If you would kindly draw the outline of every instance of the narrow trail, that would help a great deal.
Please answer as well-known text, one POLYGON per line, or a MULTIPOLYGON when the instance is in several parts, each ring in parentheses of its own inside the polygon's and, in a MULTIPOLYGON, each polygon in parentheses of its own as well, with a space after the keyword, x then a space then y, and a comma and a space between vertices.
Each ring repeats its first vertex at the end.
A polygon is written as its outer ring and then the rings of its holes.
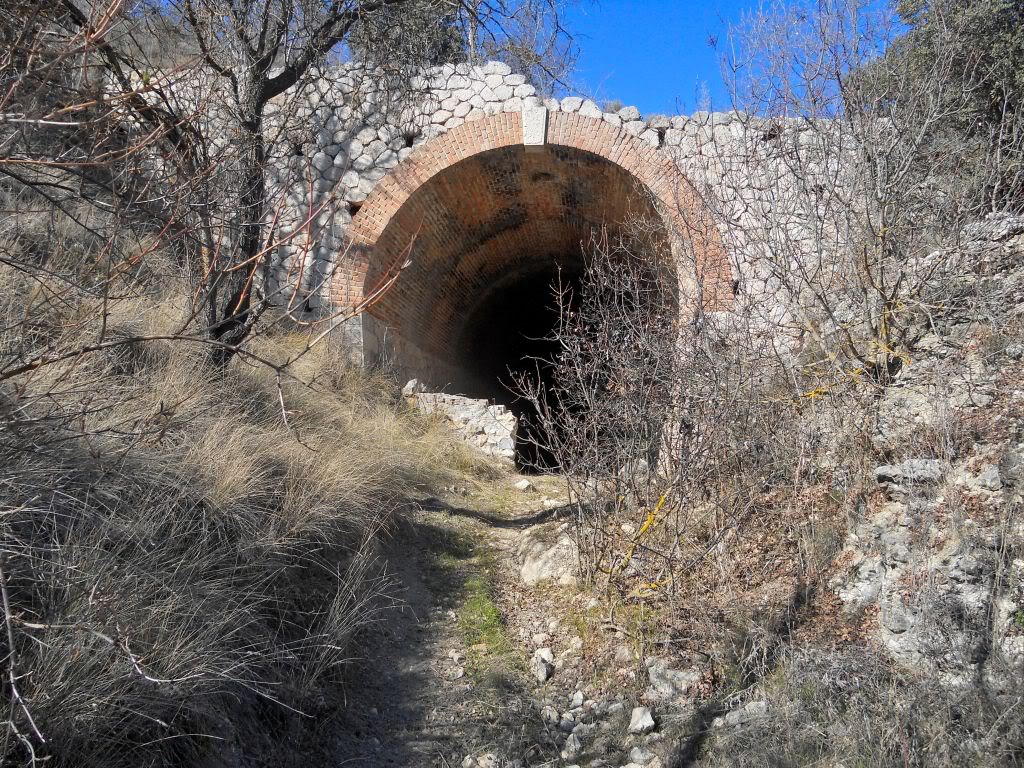
MULTIPOLYGON (((465 756, 495 751, 506 754, 535 753, 543 765, 543 724, 531 700, 536 683, 527 673, 524 650, 504 634, 502 619, 495 603, 497 583, 513 566, 510 552, 523 529, 558 518, 553 500, 536 493, 512 500, 487 487, 483 492, 445 500, 432 497, 413 504, 388 542, 385 554, 402 604, 364 638, 361 658, 345 684, 345 705, 332 720, 332 766, 460 766, 465 756)), ((556 488, 554 477, 546 486, 556 488)))

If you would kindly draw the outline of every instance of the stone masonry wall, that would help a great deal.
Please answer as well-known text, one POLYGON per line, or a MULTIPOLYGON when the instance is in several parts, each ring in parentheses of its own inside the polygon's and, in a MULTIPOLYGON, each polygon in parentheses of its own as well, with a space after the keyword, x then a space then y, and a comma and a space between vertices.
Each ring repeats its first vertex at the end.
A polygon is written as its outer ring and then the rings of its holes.
MULTIPOLYGON (((635 106, 605 113, 594 101, 575 96, 542 100, 533 86, 503 63, 491 62, 482 66, 448 65, 428 70, 408 88, 394 90, 373 74, 350 65, 323 72, 303 93, 293 94, 274 108, 301 116, 302 131, 281 135, 271 158, 270 185, 280 196, 279 236, 286 239, 266 275, 265 289, 289 299, 289 309, 298 319, 312 319, 359 301, 381 276, 368 271, 361 232, 385 226, 358 214, 380 183, 394 177, 388 194, 408 197, 406 223, 386 231, 385 236, 419 240, 413 266, 393 294, 385 293, 369 312, 348 322, 346 331, 368 363, 399 358, 412 364, 403 372, 428 378, 436 388, 451 380, 450 364, 436 354, 438 345, 453 337, 456 312, 512 268, 510 254, 547 253, 559 247, 578 249, 587 229, 598 219, 633 210, 631 187, 645 169, 662 203, 670 202, 680 186, 663 165, 698 186, 742 183, 740 161, 771 127, 743 114, 699 112, 689 116, 643 118, 635 106), (490 259, 483 253, 457 260, 449 248, 450 272, 425 269, 431 247, 438 262, 453 237, 442 225, 454 210, 467 220, 461 226, 486 230, 503 211, 480 210, 489 203, 485 191, 503 196, 506 189, 524 187, 517 174, 541 190, 516 203, 525 213, 522 221, 511 222, 518 240, 494 245, 490 259), (433 152, 432 162, 466 150, 463 141, 479 141, 461 127, 468 124, 493 125, 498 115, 505 115, 510 144, 500 163, 488 156, 474 161, 478 169, 455 169, 430 191, 434 199, 420 199, 426 186, 415 162, 416 152, 433 152), (542 113, 548 130, 587 150, 574 156, 555 149, 547 156, 523 153, 525 112, 542 113), (561 186, 561 199, 546 202, 537 180, 559 175, 580 178, 588 175, 597 200, 586 207, 587 194, 566 204, 566 183, 561 186), (588 152, 611 158, 604 169, 587 168, 588 152), (437 139, 447 133, 460 138, 449 148, 437 139), (557 203, 565 210, 533 215, 557 203), (555 230, 550 223, 560 218, 565 224, 555 230), (433 337, 421 332, 430 323, 433 337)), ((763 298, 772 286, 745 263, 745 246, 720 225, 715 235, 728 243, 728 260, 715 280, 720 284, 743 285, 743 299, 771 307, 763 298)), ((751 198, 772 198, 768 182, 751 184, 751 198)), ((392 243, 387 268, 402 256, 400 247, 392 243)), ((798 135, 796 126, 785 131, 798 135)))
POLYGON ((487 400, 470 398, 442 393, 426 392, 417 380, 411 380, 403 390, 403 395, 409 403, 422 413, 436 415, 446 420, 462 439, 486 453, 503 459, 514 460, 516 444, 517 419, 505 406, 490 404, 487 400))

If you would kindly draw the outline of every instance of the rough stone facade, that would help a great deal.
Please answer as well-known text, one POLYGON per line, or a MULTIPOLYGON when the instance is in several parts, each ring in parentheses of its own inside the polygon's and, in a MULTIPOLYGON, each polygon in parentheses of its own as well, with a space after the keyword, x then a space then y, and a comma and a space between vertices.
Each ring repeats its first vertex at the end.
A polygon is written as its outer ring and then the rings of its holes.
POLYGON ((309 134, 282 138, 270 176, 283 201, 278 226, 284 242, 266 280, 268 289, 288 296, 299 285, 299 300, 290 299, 292 312, 308 317, 362 307, 368 310, 348 323, 347 332, 366 363, 385 362, 440 389, 458 378, 458 341, 475 306, 506 281, 573 253, 578 258, 591 232, 603 226, 614 228, 630 218, 656 218, 668 224, 666 249, 676 260, 682 288, 712 310, 731 306, 734 270, 719 227, 706 212, 682 168, 701 131, 730 131, 727 117, 710 115, 643 120, 634 106, 606 114, 591 100, 575 97, 541 100, 530 83, 503 64, 492 62, 482 66, 448 65, 430 70, 413 83, 414 93, 395 98, 374 78, 351 66, 323 74, 308 91, 292 97, 309 120, 309 134))
POLYGON ((504 406, 491 404, 486 400, 425 391, 416 380, 409 382, 403 390, 403 394, 407 401, 422 413, 439 416, 451 425, 456 433, 467 442, 488 454, 504 459, 515 460, 517 420, 504 406))

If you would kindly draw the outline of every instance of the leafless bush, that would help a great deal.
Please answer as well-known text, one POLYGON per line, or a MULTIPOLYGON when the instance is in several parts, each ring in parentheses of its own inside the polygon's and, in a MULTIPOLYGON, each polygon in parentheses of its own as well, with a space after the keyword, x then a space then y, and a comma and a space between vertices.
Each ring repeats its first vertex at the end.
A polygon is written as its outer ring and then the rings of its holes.
POLYGON ((835 762, 851 765, 891 766, 1020 765, 1024 737, 1017 714, 1021 703, 1020 689, 995 698, 979 688, 947 689, 895 670, 870 650, 852 649, 825 652, 808 649, 789 649, 757 699, 766 703, 767 709, 741 726, 722 726, 710 734, 702 755, 701 765, 802 765, 835 762))
POLYGON ((562 321, 553 336, 557 347, 547 379, 522 377, 518 387, 540 413, 540 439, 566 477, 577 506, 577 535, 586 569, 617 581, 626 572, 653 589, 675 590, 680 579, 695 572, 753 510, 753 493, 783 482, 800 483, 808 467, 800 462, 800 447, 809 439, 792 423, 797 405, 784 369, 737 324, 739 318, 705 316, 689 321, 680 303, 680 280, 659 249, 663 241, 657 229, 635 222, 625 234, 595 237, 586 256, 586 269, 576 296, 565 290, 556 293, 562 321))
POLYGON ((945 286, 961 266, 942 245, 956 244, 965 225, 1015 201, 995 193, 991 180, 1004 173, 1009 156, 1021 158, 1020 117, 1009 111, 996 129, 1004 139, 994 143, 975 135, 956 136, 945 128, 971 108, 987 73, 981 70, 982 50, 972 63, 955 56, 970 32, 963 17, 950 17, 926 62, 887 53, 904 32, 894 4, 833 0, 821 3, 776 4, 747 17, 733 32, 726 67, 735 111, 717 128, 711 122, 694 130, 687 163, 737 259, 740 301, 766 325, 819 355, 814 371, 823 388, 885 384, 911 359, 917 343, 948 298, 945 286))

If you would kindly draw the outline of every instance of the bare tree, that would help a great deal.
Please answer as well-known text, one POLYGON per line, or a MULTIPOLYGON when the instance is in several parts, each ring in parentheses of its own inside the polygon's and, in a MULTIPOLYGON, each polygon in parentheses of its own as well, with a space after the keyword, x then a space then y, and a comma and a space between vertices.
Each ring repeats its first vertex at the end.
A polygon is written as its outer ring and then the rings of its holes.
POLYGON ((780 326, 815 357, 824 387, 856 381, 885 385, 910 359, 923 325, 917 321, 941 304, 936 291, 959 266, 936 250, 956 241, 964 225, 985 215, 1001 200, 985 192, 1007 165, 1007 155, 1021 156, 1022 134, 1017 115, 1009 111, 994 129, 1000 140, 946 130, 974 109, 975 93, 986 82, 983 51, 965 60, 963 41, 969 32, 962 17, 951 17, 934 39, 927 63, 888 53, 906 31, 892 4, 845 0, 818 2, 778 5, 751 15, 733 31, 726 68, 734 109, 719 126, 714 115, 695 128, 685 164, 693 177, 701 179, 704 200, 716 215, 739 261, 741 302, 761 306, 764 326, 780 326))

